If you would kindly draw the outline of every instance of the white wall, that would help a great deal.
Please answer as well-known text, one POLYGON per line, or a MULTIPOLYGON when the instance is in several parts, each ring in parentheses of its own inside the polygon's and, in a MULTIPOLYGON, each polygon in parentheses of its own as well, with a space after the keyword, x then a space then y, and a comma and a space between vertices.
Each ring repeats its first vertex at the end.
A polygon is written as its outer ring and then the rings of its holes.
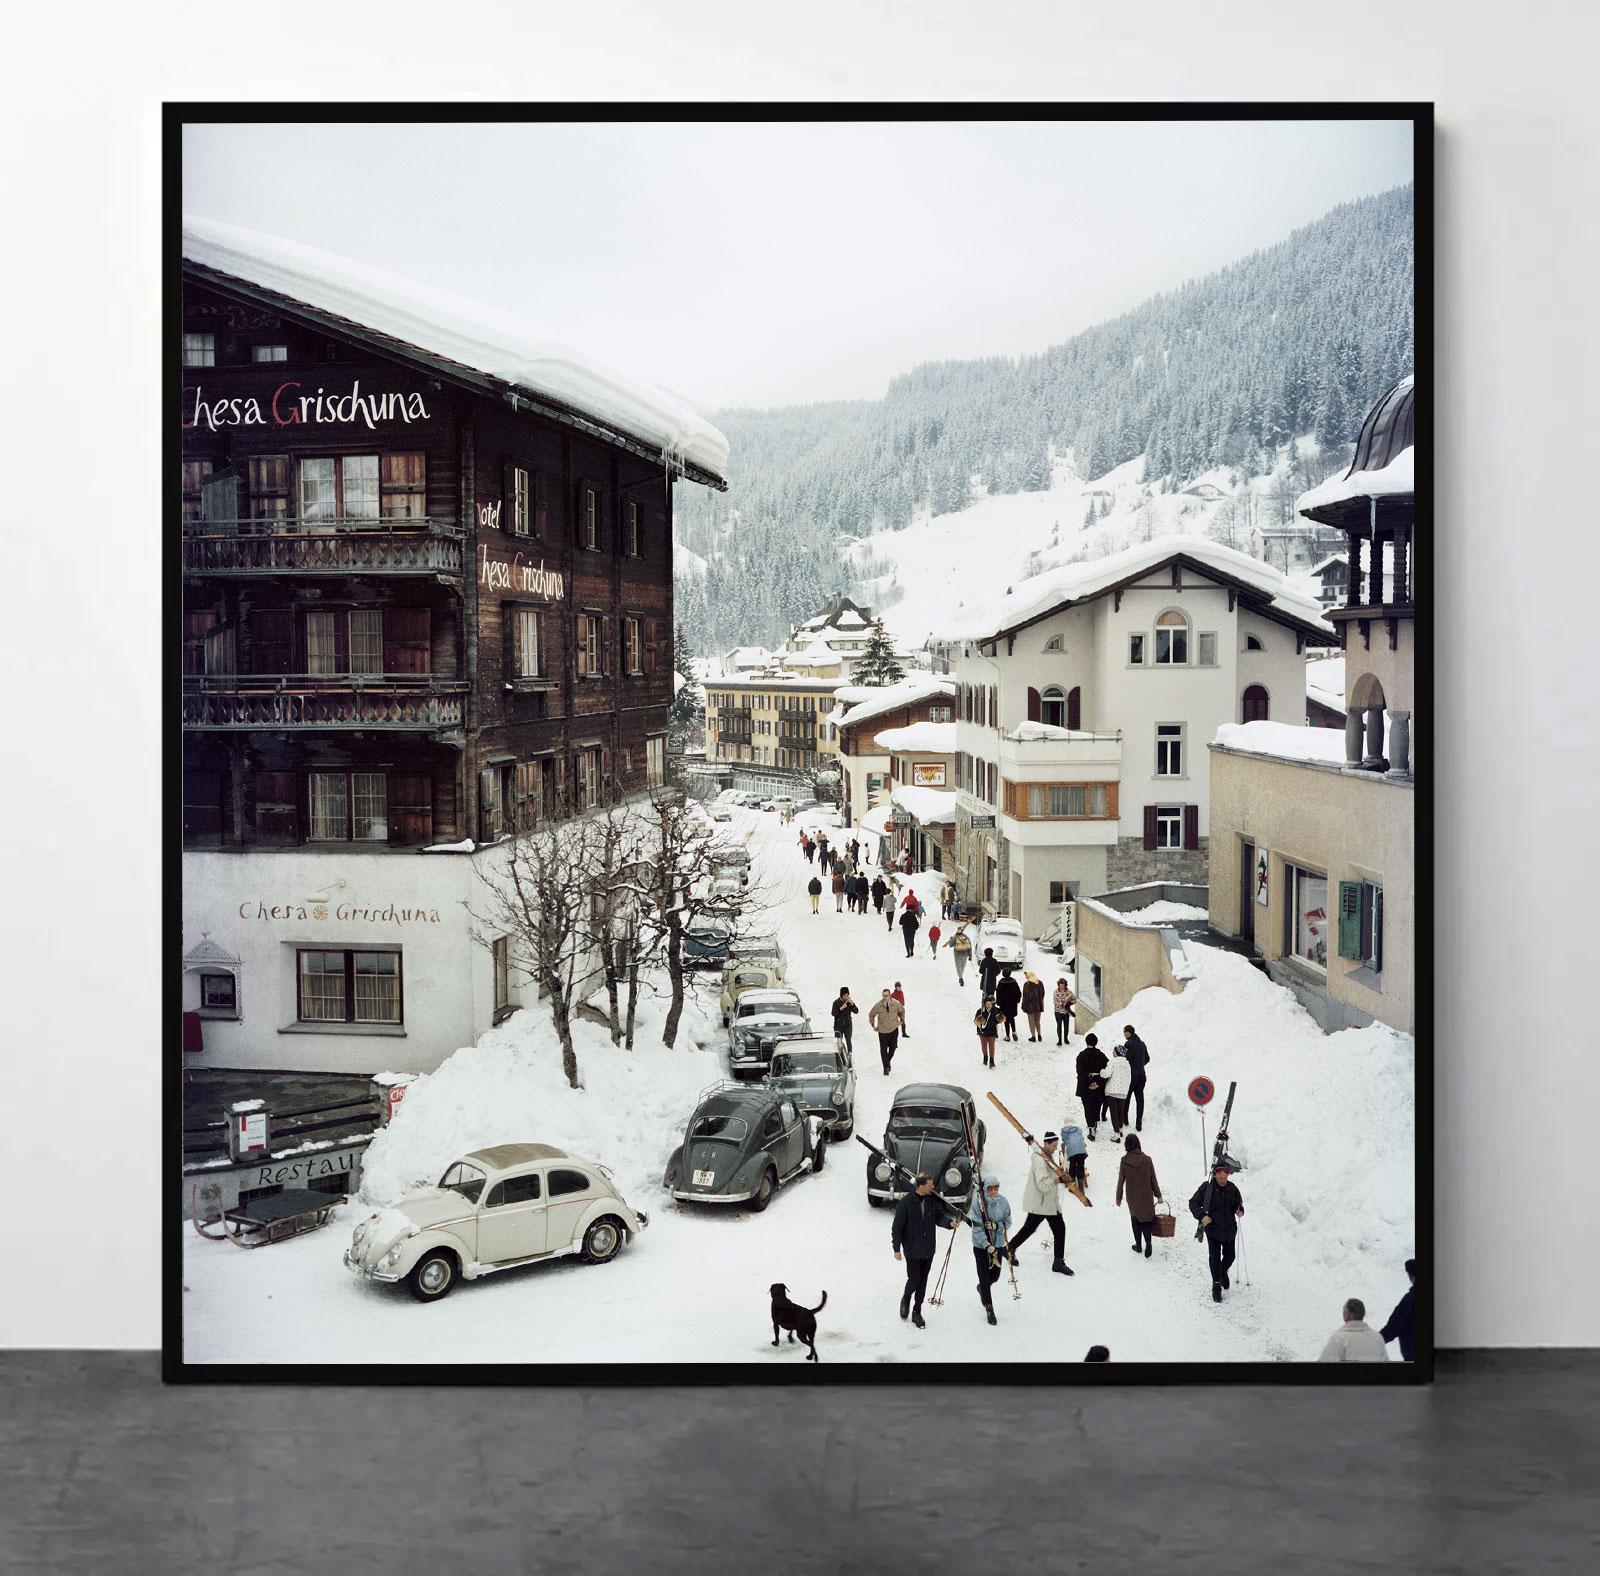
MULTIPOLYGON (((1225 11, 1180 0, 1093 9, 1019 0, 925 0, 918 6, 813 0, 798 32, 790 12, 729 0, 674 6, 605 0, 581 7, 464 7, 497 41, 485 50, 478 25, 441 29, 437 5, 416 0, 334 7, 288 0, 272 13, 278 34, 315 33, 324 70, 299 52, 262 49, 258 13, 237 8, 102 8, 86 30, 72 8, 22 7, 8 27, 13 56, 46 64, 10 82, 0 168, 9 225, 31 241, 0 253, 2 298, 13 303, 0 433, 11 588, 0 651, 12 675, 5 740, 4 1058, 6 1175, 31 1207, 4 1211, 0 1344, 150 1346, 158 1342, 159 1070, 173 1027, 159 1024, 162 789, 156 767, 163 604, 155 530, 160 448, 160 101, 200 97, 479 100, 814 98, 1176 100, 1281 97, 1437 100, 1438 361, 1430 381, 1440 417, 1437 733, 1438 776, 1438 1333, 1446 1344, 1600 1344, 1600 1242, 1585 1183, 1600 1065, 1592 1053, 1590 927, 1506 926, 1486 976, 1484 891, 1509 915, 1600 865, 1600 830, 1590 802, 1600 760, 1592 716, 1589 603, 1600 580, 1600 542, 1582 505, 1600 325, 1590 274, 1600 249, 1600 128, 1592 82, 1600 13, 1560 0, 1466 11, 1451 0, 1348 0, 1335 12, 1306 0, 1235 0, 1225 11), (98 1174, 62 1172, 57 1159, 86 1093, 116 1118, 118 1209, 112 1219, 98 1174), (1536 1056, 1545 1091, 1510 1110, 1504 1068, 1507 1052, 1536 1056), (1497 1156, 1540 1152, 1537 1188, 1490 1174, 1497 1156), (61 638, 62 606, 96 609, 94 640, 61 638), (73 412, 96 414, 92 464, 73 412), (1514 637, 1492 648, 1470 638, 1485 627, 1514 637), (61 1213, 70 1214, 73 1252, 62 1252, 61 1213)), ((698 226, 694 175, 685 172, 683 224, 698 226)))

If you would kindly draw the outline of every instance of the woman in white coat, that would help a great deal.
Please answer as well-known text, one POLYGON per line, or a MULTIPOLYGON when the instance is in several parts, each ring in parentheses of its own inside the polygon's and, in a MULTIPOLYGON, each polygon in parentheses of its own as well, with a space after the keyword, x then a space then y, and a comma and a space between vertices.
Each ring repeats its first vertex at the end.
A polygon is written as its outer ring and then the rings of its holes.
POLYGON ((1105 1096, 1108 1114, 1116 1136, 1121 1137, 1127 1120, 1127 1111, 1132 1082, 1132 1067, 1118 1046, 1114 1051, 1111 1063, 1106 1075, 1105 1096))

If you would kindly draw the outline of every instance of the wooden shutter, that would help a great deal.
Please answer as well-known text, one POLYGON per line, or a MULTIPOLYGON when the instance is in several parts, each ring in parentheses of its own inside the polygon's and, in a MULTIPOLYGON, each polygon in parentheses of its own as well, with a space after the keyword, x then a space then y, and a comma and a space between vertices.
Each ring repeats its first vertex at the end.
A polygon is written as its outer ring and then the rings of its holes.
POLYGON ((515 509, 516 505, 516 493, 515 470, 519 467, 510 459, 506 459, 502 466, 502 488, 500 526, 505 532, 512 533, 516 531, 515 509))
POLYGON ((207 840, 221 838, 227 830, 228 774, 217 770, 185 768, 183 776, 184 839, 189 840, 207 840))
POLYGON ((657 642, 658 620, 651 618, 643 621, 644 658, 643 663, 645 674, 653 676, 657 671, 657 642))
POLYGON ((422 519, 426 513, 425 455, 421 452, 384 453, 380 458, 380 513, 384 519, 422 519))
POLYGON ((384 671, 389 674, 428 674, 431 666, 431 634, 430 611, 425 608, 389 606, 383 610, 383 651, 384 671))
POLYGON ((522 637, 521 623, 516 605, 502 601, 500 608, 502 627, 503 663, 503 679, 509 681, 522 673, 522 637))
POLYGON ((1374 888, 1372 929, 1373 939, 1373 968, 1380 973, 1383 966, 1383 890, 1381 886, 1374 888))
POLYGON ((598 752, 599 760, 599 780, 597 786, 597 803, 608 804, 613 800, 612 783, 612 750, 607 746, 603 746, 598 752))
POLYGON ((480 769, 479 778, 479 840, 487 842, 498 836, 501 829, 501 808, 498 773, 493 767, 480 769))
POLYGON ((433 802, 431 778, 426 776, 389 774, 387 782, 389 841, 396 844, 415 844, 432 842, 433 837, 433 802))
POLYGON ((1186 850, 1198 850, 1199 844, 1198 821, 1198 806, 1193 804, 1183 806, 1183 845, 1186 850))
POLYGON ((601 621, 601 649, 600 672, 604 675, 610 676, 614 669, 613 644, 613 620, 610 615, 604 615, 601 621))
POLYGON ((298 772, 258 771, 253 774, 252 787, 257 841, 261 843, 294 844, 300 841, 300 806, 301 786, 298 772))
POLYGON ((255 674, 285 674, 294 672, 294 616, 290 609, 258 609, 250 615, 247 626, 250 639, 251 661, 250 671, 255 674))
POLYGON ((1146 805, 1144 809, 1143 826, 1143 848, 1148 851, 1155 850, 1157 843, 1157 808, 1152 805, 1146 805))
POLYGON ((1361 955, 1360 932, 1360 907, 1361 883, 1352 881, 1340 881, 1338 891, 1338 956, 1347 959, 1359 959, 1361 955))
POLYGON ((1040 722, 1042 714, 1042 704, 1039 689, 1030 686, 1027 691, 1027 720, 1031 722, 1040 722))
POLYGON ((549 538, 549 486, 548 475, 541 470, 530 474, 532 522, 535 535, 542 540, 549 538))
POLYGON ((1068 694, 1066 706, 1066 725, 1068 729, 1076 731, 1081 728, 1081 688, 1075 685, 1068 694))

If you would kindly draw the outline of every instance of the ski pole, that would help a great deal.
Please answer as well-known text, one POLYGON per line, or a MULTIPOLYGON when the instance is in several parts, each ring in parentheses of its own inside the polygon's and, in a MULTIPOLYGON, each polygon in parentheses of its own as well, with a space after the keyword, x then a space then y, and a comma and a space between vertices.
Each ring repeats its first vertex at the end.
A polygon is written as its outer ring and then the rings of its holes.
POLYGON ((1247 1288, 1250 1284, 1244 1247, 1242 1223, 1238 1228, 1240 1279, 1247 1288))
POLYGON ((958 1228, 952 1223, 950 1243, 938 1275, 933 1292, 927 1301, 934 1306, 942 1306, 943 1300, 942 1292, 945 1286, 955 1239, 958 1228))
POLYGON ((1006 1233, 1003 1238, 1001 1250, 1009 1269, 1009 1276, 1013 1291, 1013 1300, 1020 1300, 1020 1291, 1015 1272, 1015 1262, 1014 1255, 1009 1246, 1009 1237, 1006 1233))

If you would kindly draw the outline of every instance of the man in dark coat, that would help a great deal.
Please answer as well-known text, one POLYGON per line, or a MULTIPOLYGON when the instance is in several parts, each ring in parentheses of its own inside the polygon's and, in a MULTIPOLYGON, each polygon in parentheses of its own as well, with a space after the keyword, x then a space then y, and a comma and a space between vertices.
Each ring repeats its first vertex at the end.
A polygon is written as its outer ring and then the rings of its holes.
POLYGON ((1213 1302, 1222 1302, 1222 1291, 1230 1288, 1228 1271, 1234 1261, 1238 1222, 1245 1210, 1239 1188, 1231 1182, 1231 1166, 1225 1161, 1219 1161, 1214 1167, 1211 1181, 1201 1184, 1189 1202, 1190 1211, 1201 1224, 1207 1239, 1212 1281, 1213 1302))
POLYGON ((978 966, 979 984, 982 994, 988 996, 993 995, 1000 976, 1001 966, 994 956, 993 949, 986 947, 978 966))
POLYGON ((875 912, 882 913, 884 899, 889 894, 889 889, 880 872, 871 883, 870 889, 875 912))
POLYGON ((1008 970, 1001 978, 994 988, 994 998, 1004 1017, 1005 1038, 1010 1041, 1017 1041, 1016 1022, 1017 1014, 1022 995, 1022 989, 1008 970))
POLYGON ((1101 1113, 1104 1085, 1104 1070, 1109 1060, 1098 1047, 1097 1036, 1091 1032, 1085 1038, 1085 1048, 1077 1054, 1075 1063, 1077 1076, 1076 1094, 1083 1106, 1087 1128, 1087 1137, 1092 1141, 1096 1136, 1096 1129, 1101 1113))
POLYGON ((1415 1296, 1416 1260, 1408 1259, 1404 1265, 1411 1284, 1388 1318, 1380 1333, 1385 1343, 1398 1340, 1402 1361, 1413 1361, 1415 1357, 1416 1336, 1415 1325, 1415 1296))
POLYGON ((853 1017, 859 1013, 859 1008, 851 996, 849 988, 841 985, 839 993, 831 1005, 832 1024, 835 1035, 843 1041, 847 1050, 853 1051, 853 1017))
POLYGON ((907 959, 913 958, 915 951, 915 939, 919 924, 917 909, 906 907, 902 913, 899 921, 903 934, 907 959))
MULTIPOLYGON (((936 1253, 936 1231, 951 1215, 950 1208, 934 1193, 934 1179, 926 1173, 918 1173, 914 1188, 897 1203, 891 1223, 891 1242, 896 1261, 905 1261, 907 1277, 900 1305, 900 1318, 908 1318, 918 1328, 925 1328, 922 1310, 930 1269, 936 1253)), ((954 1219, 947 1221, 954 1228, 954 1219)))
POLYGON ((1135 1115, 1135 1131, 1142 1131, 1142 1122, 1145 1106, 1146 1069, 1150 1060, 1148 1049, 1131 1024, 1123 1026, 1124 1042, 1120 1052, 1130 1065, 1132 1076, 1128 1097, 1128 1102, 1135 1115))

